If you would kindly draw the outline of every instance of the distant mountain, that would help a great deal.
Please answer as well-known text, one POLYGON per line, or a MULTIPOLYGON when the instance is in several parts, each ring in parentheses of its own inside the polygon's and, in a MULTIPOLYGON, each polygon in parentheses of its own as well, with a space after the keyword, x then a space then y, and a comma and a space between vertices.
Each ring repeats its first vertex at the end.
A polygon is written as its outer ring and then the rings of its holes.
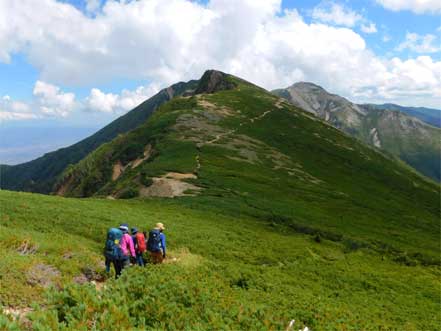
POLYGON ((135 128, 141 124, 162 104, 177 95, 181 95, 189 90, 193 90, 197 85, 197 81, 190 81, 186 83, 181 82, 164 89, 126 114, 120 117, 91 136, 75 144, 44 155, 32 161, 12 166, 4 165, 0 165, 0 187, 4 189, 45 193, 51 192, 56 179, 66 168, 70 164, 75 164, 102 144, 111 140, 119 134, 125 133, 135 128))
POLYGON ((424 122, 437 127, 441 128, 441 109, 436 109, 421 107, 407 107, 389 103, 384 104, 363 104, 362 106, 376 109, 400 111, 414 117, 418 118, 424 122))
POLYGON ((367 143, 398 157, 423 174, 437 181, 441 180, 440 160, 441 150, 441 130, 424 122, 417 118, 408 115, 401 111, 385 109, 369 105, 357 105, 340 96, 328 92, 320 86, 305 82, 299 82, 285 89, 273 90, 274 94, 284 98, 294 105, 314 114, 339 129, 367 143))

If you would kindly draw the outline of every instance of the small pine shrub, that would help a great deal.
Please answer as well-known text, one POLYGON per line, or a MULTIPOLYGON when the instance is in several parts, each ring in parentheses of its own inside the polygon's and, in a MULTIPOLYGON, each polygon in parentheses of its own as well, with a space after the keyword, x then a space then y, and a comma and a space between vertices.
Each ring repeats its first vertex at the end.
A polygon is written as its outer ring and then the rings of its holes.
POLYGON ((128 187, 119 193, 118 198, 123 199, 128 199, 137 197, 139 194, 139 190, 136 188, 130 187, 128 187))

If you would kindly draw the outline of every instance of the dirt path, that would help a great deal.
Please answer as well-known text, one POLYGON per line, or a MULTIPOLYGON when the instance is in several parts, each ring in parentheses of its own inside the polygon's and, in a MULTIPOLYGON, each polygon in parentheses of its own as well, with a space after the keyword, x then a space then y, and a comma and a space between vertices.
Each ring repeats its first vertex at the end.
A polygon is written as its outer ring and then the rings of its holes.
POLYGON ((215 138, 209 141, 205 142, 205 144, 212 144, 218 141, 222 138, 228 135, 235 133, 237 130, 237 129, 235 130, 231 130, 225 133, 219 134, 215 136, 215 138))
POLYGON ((196 170, 199 170, 201 167, 200 159, 200 155, 198 154, 196 157, 196 170))
POLYGON ((252 123, 254 123, 254 121, 259 120, 266 116, 268 114, 274 110, 268 110, 270 111, 266 111, 262 114, 254 118, 251 118, 250 121, 252 123))
MULTIPOLYGON (((203 145, 207 145, 215 143, 221 139, 222 138, 232 134, 236 133, 238 129, 234 129, 227 132, 216 135, 215 138, 205 142, 203 145)), ((273 108, 259 115, 248 120, 251 124, 263 118, 273 111, 275 111, 275 109, 273 108)), ((279 98, 275 104, 274 103, 275 108, 280 109, 282 108, 281 104, 285 101, 284 100, 280 98, 279 98)), ((199 153, 196 157, 196 170, 198 170, 201 168, 200 157, 199 153)), ((239 127, 241 127, 245 124, 247 124, 247 122, 243 122, 239 123, 239 127)))

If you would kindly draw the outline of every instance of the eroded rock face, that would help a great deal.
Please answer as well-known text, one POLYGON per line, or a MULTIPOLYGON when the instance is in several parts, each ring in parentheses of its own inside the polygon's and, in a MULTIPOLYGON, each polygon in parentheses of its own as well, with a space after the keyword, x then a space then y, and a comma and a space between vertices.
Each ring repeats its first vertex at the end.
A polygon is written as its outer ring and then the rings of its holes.
POLYGON ((145 147, 143 154, 143 156, 135 159, 131 161, 127 164, 124 166, 119 160, 114 164, 112 172, 112 181, 115 181, 119 179, 119 178, 129 166, 133 169, 137 167, 143 162, 147 160, 151 155, 152 150, 152 146, 149 144, 145 147))
POLYGON ((213 93, 219 91, 233 89, 237 86, 231 80, 230 82, 228 75, 222 72, 214 70, 207 70, 202 77, 196 90, 195 89, 195 94, 208 93, 213 93))
POLYGON ((114 181, 118 179, 124 171, 125 168, 124 167, 120 161, 118 161, 118 162, 114 164, 112 174, 112 181, 114 181))
POLYGON ((73 176, 69 176, 59 187, 56 192, 56 194, 60 196, 64 196, 66 192, 70 189, 71 186, 74 181, 74 177, 73 176))

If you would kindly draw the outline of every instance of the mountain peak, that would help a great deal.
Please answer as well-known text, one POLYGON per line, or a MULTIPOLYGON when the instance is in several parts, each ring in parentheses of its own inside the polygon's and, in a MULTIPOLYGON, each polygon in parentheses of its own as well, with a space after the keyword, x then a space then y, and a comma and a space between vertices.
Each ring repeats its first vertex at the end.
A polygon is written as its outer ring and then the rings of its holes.
POLYGON ((223 90, 235 89, 236 85, 230 78, 231 76, 223 72, 215 70, 207 70, 203 75, 200 80, 197 89, 195 90, 195 94, 212 93, 223 90))
POLYGON ((291 88, 303 89, 316 90, 321 90, 327 92, 324 88, 318 85, 311 82, 306 82, 300 81, 302 82, 297 82, 290 86, 288 89, 291 88))

